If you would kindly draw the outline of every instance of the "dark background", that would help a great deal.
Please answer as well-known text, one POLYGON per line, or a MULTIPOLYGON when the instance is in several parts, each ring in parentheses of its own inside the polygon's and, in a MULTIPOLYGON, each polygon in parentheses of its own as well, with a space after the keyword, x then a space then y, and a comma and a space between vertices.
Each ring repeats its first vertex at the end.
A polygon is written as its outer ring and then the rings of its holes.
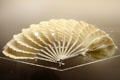
MULTIPOLYGON (((55 19, 64 18, 69 19, 82 20, 95 25, 109 33, 110 35, 113 39, 118 47, 118 51, 119 50, 120 42, 120 36, 119 38, 120 32, 120 1, 118 0, 0 0, 0 51, 2 51, 2 49, 7 42, 11 39, 13 35, 18 33, 22 31, 20 30, 23 28, 29 27, 29 25, 34 23, 38 23, 41 21, 49 20, 54 18, 55 19)), ((107 80, 105 79, 112 80, 120 80, 120 56, 116 58, 99 62, 81 67, 66 71, 62 72, 46 69, 38 67, 20 63, 0 58, 0 80, 31 80, 35 79, 48 80, 95 80, 107 80)), ((119 55, 120 52, 119 51, 115 53, 119 55)))

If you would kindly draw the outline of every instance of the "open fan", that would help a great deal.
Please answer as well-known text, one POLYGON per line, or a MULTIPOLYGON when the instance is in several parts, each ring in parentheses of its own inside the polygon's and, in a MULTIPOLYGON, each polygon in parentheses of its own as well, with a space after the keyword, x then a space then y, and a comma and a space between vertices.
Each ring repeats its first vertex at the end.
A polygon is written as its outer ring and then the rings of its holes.
MULTIPOLYGON (((86 23, 82 21, 70 20, 61 19, 57 20, 53 19, 49 21, 45 21, 38 23, 40 24, 33 24, 29 26, 31 27, 24 29, 22 29, 22 32, 18 34, 13 36, 13 39, 8 42, 5 47, 3 51, 3 54, 11 58, 16 59, 21 59, 19 60, 28 59, 34 59, 41 60, 54 63, 59 63, 60 66, 65 64, 62 64, 62 61, 69 59, 69 62, 71 59, 74 64, 74 62, 73 58, 79 57, 80 55, 80 58, 83 58, 83 61, 90 60, 94 60, 112 56, 114 54, 115 50, 115 45, 112 39, 102 30, 98 28, 93 25, 86 23)), ((78 62, 82 60, 80 59, 76 60, 78 61, 78 62)))

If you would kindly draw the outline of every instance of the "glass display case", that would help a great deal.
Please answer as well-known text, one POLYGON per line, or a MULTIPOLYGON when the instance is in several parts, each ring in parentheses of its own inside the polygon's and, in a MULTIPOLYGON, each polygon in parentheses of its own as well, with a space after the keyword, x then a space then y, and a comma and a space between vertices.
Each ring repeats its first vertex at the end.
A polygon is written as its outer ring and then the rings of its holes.
POLYGON ((0 52, 1 50, 0 57, 0 78, 3 79, 9 79, 14 80, 12 79, 18 80, 25 79, 29 80, 34 79, 39 79, 60 80, 64 80, 69 79, 67 80, 92 79, 99 79, 99 78, 103 79, 107 79, 114 80, 110 77, 112 77, 115 79, 120 79, 118 74, 116 73, 120 73, 119 69, 120 65, 119 60, 120 62, 120 49, 119 51, 120 45, 120 30, 119 32, 120 26, 120 10, 120 6, 119 5, 120 1, 115 0, 107 1, 102 0, 100 1, 96 0, 92 1, 91 2, 86 0, 74 1, 73 0, 69 1, 64 1, 64 0, 52 2, 50 1, 41 1, 43 0, 37 1, 32 0, 30 1, 16 1, 14 0, 10 2, 11 1, 5 1, 1 0, 0 7, 0 52), (22 31, 20 29, 29 27, 29 24, 38 23, 41 21, 47 21, 51 19, 59 19, 61 18, 70 19, 74 19, 78 21, 82 20, 95 25, 109 34, 109 35, 114 41, 117 47, 116 51, 114 55, 108 58, 105 58, 92 61, 81 61, 81 57, 76 56, 72 58, 61 61, 55 64, 55 63, 48 62, 41 60, 22 60, 12 59, 3 55, 2 50, 6 43, 11 39, 13 35, 18 33, 22 31), (65 66, 59 66, 63 63, 66 63, 65 66), (73 60, 77 61, 73 63, 72 60, 73 60), (110 76, 105 74, 109 74, 113 76, 110 76), (113 72, 114 74, 111 73, 113 72))

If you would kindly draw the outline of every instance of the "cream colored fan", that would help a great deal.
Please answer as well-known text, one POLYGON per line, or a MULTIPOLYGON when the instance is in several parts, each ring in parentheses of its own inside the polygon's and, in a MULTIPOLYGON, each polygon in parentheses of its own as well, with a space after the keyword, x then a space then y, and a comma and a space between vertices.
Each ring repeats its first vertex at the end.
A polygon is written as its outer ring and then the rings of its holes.
MULTIPOLYGON (((87 56, 90 56, 89 59, 99 59, 111 56, 114 54, 115 49, 115 45, 113 41, 104 31, 99 29, 93 25, 89 24, 86 23, 82 21, 70 20, 61 19, 57 20, 51 19, 53 20, 48 21, 44 21, 39 23, 40 24, 32 24, 29 28, 23 29, 22 28, 22 32, 18 34, 13 36, 13 39, 8 42, 5 47, 3 51, 3 54, 11 58, 16 59, 37 59, 50 62, 54 62, 55 63, 61 60, 70 59, 77 56, 82 56, 83 58, 87 56)), ((85 59, 87 59, 86 57, 85 59)), ((78 59, 77 61, 79 61, 78 59)))

